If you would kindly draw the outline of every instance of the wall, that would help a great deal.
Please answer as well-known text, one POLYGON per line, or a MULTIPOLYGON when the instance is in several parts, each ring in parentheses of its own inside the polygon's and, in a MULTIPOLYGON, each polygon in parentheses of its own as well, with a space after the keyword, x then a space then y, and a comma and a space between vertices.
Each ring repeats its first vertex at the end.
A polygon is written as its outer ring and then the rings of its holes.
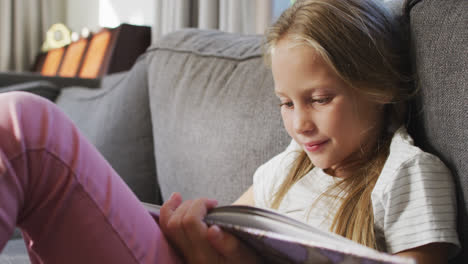
POLYGON ((100 0, 99 21, 100 26, 111 27, 115 27, 124 22, 132 24, 143 25, 152 25, 154 22, 155 7, 154 0, 100 0))
POLYGON ((97 31, 102 27, 115 27, 122 23, 128 23, 142 25, 152 25, 154 21, 154 12, 155 14, 154 0, 79 0, 67 0, 67 25, 74 31, 80 32, 83 27, 87 27, 93 31, 97 31))
POLYGON ((100 29, 99 22, 99 1, 93 0, 79 0, 81 1, 73 0, 67 0, 67 21, 66 25, 73 31, 80 32, 83 27, 87 27, 92 30, 100 29))

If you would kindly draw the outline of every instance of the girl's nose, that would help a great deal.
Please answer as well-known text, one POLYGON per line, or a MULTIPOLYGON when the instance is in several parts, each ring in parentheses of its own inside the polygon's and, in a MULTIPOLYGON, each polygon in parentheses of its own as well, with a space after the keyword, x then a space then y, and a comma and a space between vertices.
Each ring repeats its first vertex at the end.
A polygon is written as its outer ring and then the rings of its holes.
POLYGON ((315 125, 313 121, 312 116, 307 109, 296 108, 294 111, 294 118, 293 123, 295 132, 299 134, 309 134, 315 130, 315 125))

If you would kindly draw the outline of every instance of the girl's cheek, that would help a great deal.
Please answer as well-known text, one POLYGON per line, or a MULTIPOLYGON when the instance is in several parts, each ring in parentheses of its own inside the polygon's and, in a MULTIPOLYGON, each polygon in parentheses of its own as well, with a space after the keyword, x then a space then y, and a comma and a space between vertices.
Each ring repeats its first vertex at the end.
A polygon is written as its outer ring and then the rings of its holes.
POLYGON ((286 127, 289 121, 288 114, 282 107, 281 112, 281 114, 283 122, 283 125, 286 127))
POLYGON ((292 126, 293 126, 292 122, 293 122, 291 113, 287 111, 282 109, 281 113, 283 122, 283 124, 288 133, 292 138, 293 136, 293 130, 292 126))

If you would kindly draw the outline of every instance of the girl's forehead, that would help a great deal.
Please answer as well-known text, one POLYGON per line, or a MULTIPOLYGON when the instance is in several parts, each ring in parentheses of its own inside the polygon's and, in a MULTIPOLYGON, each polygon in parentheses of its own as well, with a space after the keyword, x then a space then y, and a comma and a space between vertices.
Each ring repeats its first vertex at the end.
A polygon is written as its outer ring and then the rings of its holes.
POLYGON ((278 70, 282 72, 287 71, 294 73, 300 74, 321 73, 327 73, 327 75, 335 75, 331 73, 334 72, 326 59, 314 48, 307 44, 286 40, 282 40, 277 43, 275 50, 271 57, 273 73, 278 70))
POLYGON ((281 61, 281 63, 288 63, 307 62, 307 64, 314 64, 322 60, 320 53, 315 49, 308 44, 289 40, 290 39, 282 39, 277 42, 272 51, 271 55, 273 64, 275 60, 276 61, 281 61))
POLYGON ((282 39, 276 43, 276 48, 272 56, 272 71, 275 84, 275 92, 278 94, 287 94, 293 87, 295 91, 305 91, 309 93, 313 91, 333 90, 335 92, 348 93, 349 87, 335 71, 328 61, 313 47, 306 43, 288 39, 282 39))

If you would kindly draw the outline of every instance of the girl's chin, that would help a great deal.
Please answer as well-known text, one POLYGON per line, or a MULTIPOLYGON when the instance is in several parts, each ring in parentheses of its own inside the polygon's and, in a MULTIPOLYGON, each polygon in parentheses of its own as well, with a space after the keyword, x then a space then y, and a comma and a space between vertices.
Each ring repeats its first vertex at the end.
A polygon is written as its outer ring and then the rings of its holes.
POLYGON ((327 161, 317 159, 317 158, 314 159, 309 156, 309 160, 310 159, 312 164, 316 167, 323 170, 326 173, 332 176, 337 176, 335 175, 335 171, 336 167, 335 169, 332 163, 327 161))
POLYGON ((315 167, 319 168, 325 171, 326 170, 330 169, 332 166, 328 163, 320 160, 314 159, 316 160, 312 159, 309 155, 309 160, 310 158, 311 162, 314 166, 315 167))

